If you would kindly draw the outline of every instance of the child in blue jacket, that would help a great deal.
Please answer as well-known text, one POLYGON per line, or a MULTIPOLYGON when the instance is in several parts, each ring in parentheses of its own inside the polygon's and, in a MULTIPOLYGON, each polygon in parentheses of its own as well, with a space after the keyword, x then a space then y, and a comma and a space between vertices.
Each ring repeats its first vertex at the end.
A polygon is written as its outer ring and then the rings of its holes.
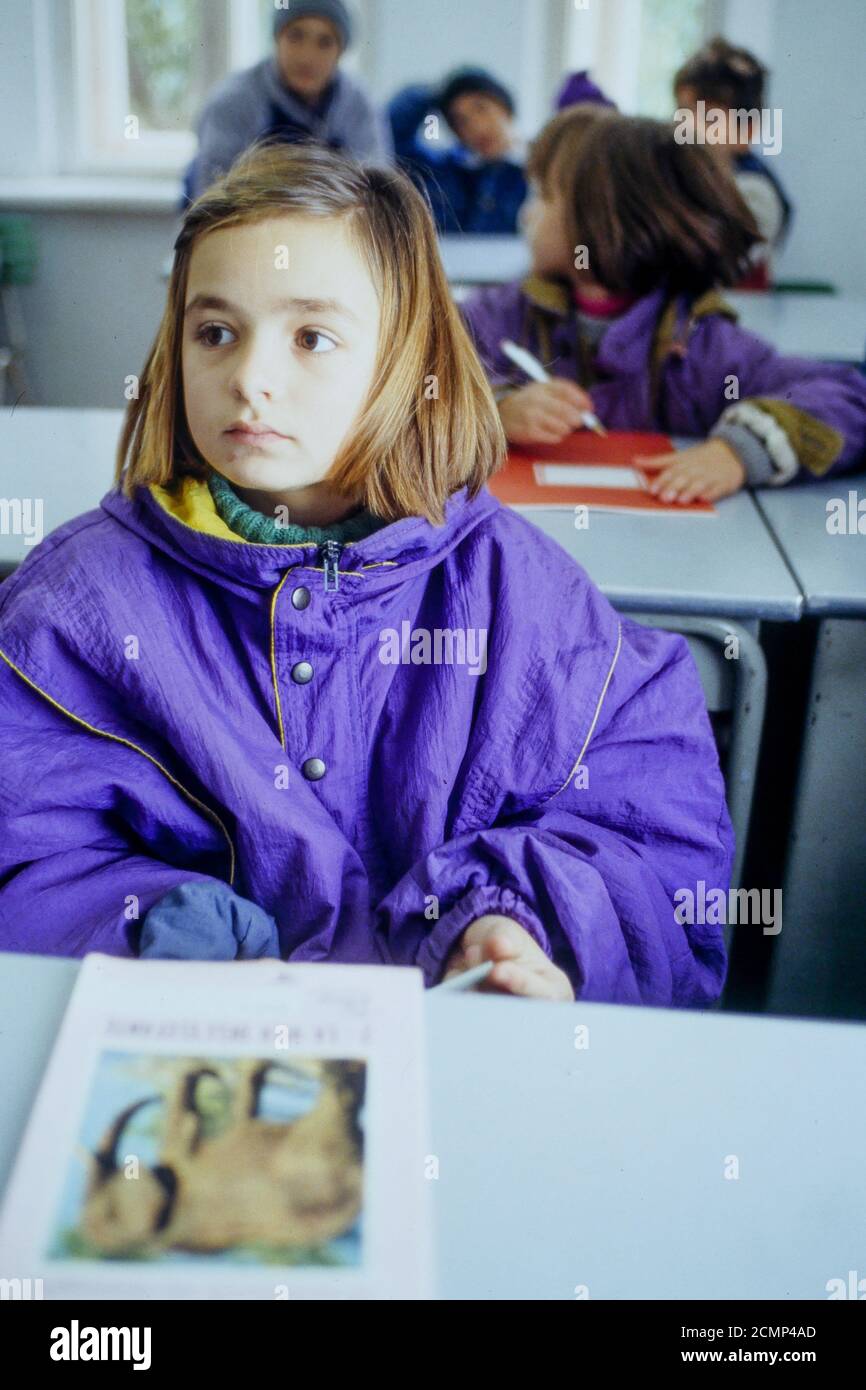
POLYGON ((438 231, 445 233, 514 234, 518 229, 518 214, 527 194, 522 152, 513 127, 514 101, 506 88, 483 69, 464 68, 449 76, 438 93, 423 85, 407 86, 392 99, 388 110, 397 157, 430 200, 438 231), (443 115, 460 143, 452 149, 437 149, 438 111, 443 115))

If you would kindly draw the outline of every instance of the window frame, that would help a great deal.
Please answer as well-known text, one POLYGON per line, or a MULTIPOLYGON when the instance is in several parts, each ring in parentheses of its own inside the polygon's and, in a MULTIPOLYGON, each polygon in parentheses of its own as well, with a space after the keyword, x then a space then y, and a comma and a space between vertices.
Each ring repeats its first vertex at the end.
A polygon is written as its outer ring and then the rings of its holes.
MULTIPOLYGON (((127 138, 122 131, 125 117, 135 114, 130 103, 124 24, 125 7, 120 0, 67 0, 64 7, 59 0, 53 17, 58 21, 53 37, 55 58, 53 68, 61 102, 73 115, 64 132, 57 130, 55 143, 59 172, 72 175, 179 176, 196 152, 197 139, 194 129, 182 131, 139 130, 137 138, 127 138), (62 53, 72 53, 72 63, 62 64, 62 53)), ((207 0, 213 52, 206 83, 209 90, 230 72, 249 67, 266 55, 262 48, 258 0, 207 0)), ((359 74, 370 44, 354 46, 340 62, 347 72, 359 74)), ((371 27, 370 0, 355 0, 353 10, 369 35, 371 27)))
MULTIPOLYGON (((565 71, 589 69, 598 84, 625 113, 636 113, 641 56, 642 11, 644 0, 619 0, 603 5, 596 0, 565 0, 564 43, 565 71)), ((698 0, 702 7, 702 41, 721 29, 724 23, 724 0, 698 0)))

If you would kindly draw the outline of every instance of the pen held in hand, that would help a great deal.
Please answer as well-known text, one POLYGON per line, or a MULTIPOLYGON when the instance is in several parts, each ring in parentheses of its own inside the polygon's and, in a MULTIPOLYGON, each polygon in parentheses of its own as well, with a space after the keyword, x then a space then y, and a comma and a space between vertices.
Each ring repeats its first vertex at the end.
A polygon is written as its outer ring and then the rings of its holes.
MULTIPOLYGON (((534 355, 511 340, 505 339, 500 342, 501 351, 532 380, 542 383, 549 383, 551 379, 550 375, 534 355)), ((581 418, 584 426, 601 436, 605 436, 607 432, 595 414, 589 411, 582 411, 581 418)))
POLYGON ((437 985, 432 987, 431 992, 438 990, 444 990, 449 992, 470 990, 475 988, 481 981, 487 977, 492 970, 495 962, 487 961, 474 968, 464 971, 437 985))

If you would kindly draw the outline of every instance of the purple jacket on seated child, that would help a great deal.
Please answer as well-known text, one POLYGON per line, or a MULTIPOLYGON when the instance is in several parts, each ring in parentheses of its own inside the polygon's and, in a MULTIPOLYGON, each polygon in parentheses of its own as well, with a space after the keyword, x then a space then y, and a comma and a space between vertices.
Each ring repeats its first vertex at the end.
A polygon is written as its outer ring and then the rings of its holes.
POLYGON ((548 537, 483 491, 450 497, 444 526, 408 517, 324 554, 316 543, 268 544, 242 540, 217 513, 207 482, 187 477, 178 489, 140 488, 134 501, 111 491, 99 507, 47 536, 0 590, 0 950, 79 956, 93 949, 115 954, 387 963, 418 966, 432 985, 467 925, 488 912, 514 917, 568 976, 581 999, 701 1006, 717 998, 726 972, 721 917, 684 921, 679 894, 727 893, 733 846, 721 774, 698 675, 684 639, 619 617, 579 565, 548 537))
POLYGON ((741 457, 750 485, 783 484, 796 477, 805 480, 850 471, 863 462, 866 445, 866 379, 855 368, 782 355, 737 324, 735 311, 714 291, 691 301, 685 296, 668 299, 662 290, 641 297, 607 326, 595 353, 586 343, 571 293, 565 283, 535 275, 522 282, 478 291, 460 306, 494 389, 526 385, 526 377, 502 354, 500 342, 508 337, 536 353, 552 375, 568 378, 590 390, 596 412, 603 424, 611 429, 661 431, 677 436, 726 438, 741 457))

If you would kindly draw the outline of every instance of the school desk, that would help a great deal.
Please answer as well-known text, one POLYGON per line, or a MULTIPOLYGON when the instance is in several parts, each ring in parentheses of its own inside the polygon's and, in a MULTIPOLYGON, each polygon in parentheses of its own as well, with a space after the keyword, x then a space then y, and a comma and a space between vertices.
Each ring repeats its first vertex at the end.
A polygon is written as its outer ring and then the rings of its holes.
POLYGON ((577 529, 572 510, 517 508, 577 560, 617 608, 678 614, 710 614, 742 620, 748 625, 763 619, 796 621, 801 615, 802 597, 749 492, 741 492, 719 503, 713 516, 691 516, 617 513, 590 510, 587 529, 577 529))
POLYGON ((733 292, 725 289, 724 296, 737 310, 743 327, 763 338, 782 354, 861 364, 866 356, 866 298, 842 294, 836 295, 787 292, 733 292))
POLYGON ((8 504, 0 518, 0 578, 23 561, 33 547, 21 531, 29 513, 31 524, 41 515, 43 535, 81 513, 94 508, 112 485, 115 453, 123 414, 120 410, 31 407, 0 411, 0 500, 21 503, 22 528, 17 526, 17 517, 8 504))
POLYGON ((768 1006, 776 1011, 866 1018, 866 648, 866 478, 862 474, 801 488, 761 489, 756 499, 803 592, 805 613, 817 629, 783 889, 783 929, 773 945, 773 967, 768 1006))
MULTIPOLYGON (((425 997, 432 1152, 438 1160, 438 1177, 432 1181, 437 1297, 445 1299, 825 1300, 831 1279, 847 1285, 851 1269, 863 1276, 866 1218, 862 1189, 866 1150, 866 1108, 862 1104, 862 1080, 866 1067, 866 1026, 620 1006, 545 1003, 499 996, 425 997)), ((0 1069, 0 1188, 4 1187, 78 967, 73 961, 5 954, 0 956, 0 1069)))
POLYGON ((439 247, 446 275, 451 284, 470 285, 498 284, 521 278, 529 272, 530 261, 527 243, 519 236, 495 234, 491 235, 447 235, 439 237, 439 247))
POLYGON ((858 473, 804 486, 758 489, 754 494, 759 508, 795 575, 804 597, 804 612, 807 616, 866 618, 866 474, 858 473))

